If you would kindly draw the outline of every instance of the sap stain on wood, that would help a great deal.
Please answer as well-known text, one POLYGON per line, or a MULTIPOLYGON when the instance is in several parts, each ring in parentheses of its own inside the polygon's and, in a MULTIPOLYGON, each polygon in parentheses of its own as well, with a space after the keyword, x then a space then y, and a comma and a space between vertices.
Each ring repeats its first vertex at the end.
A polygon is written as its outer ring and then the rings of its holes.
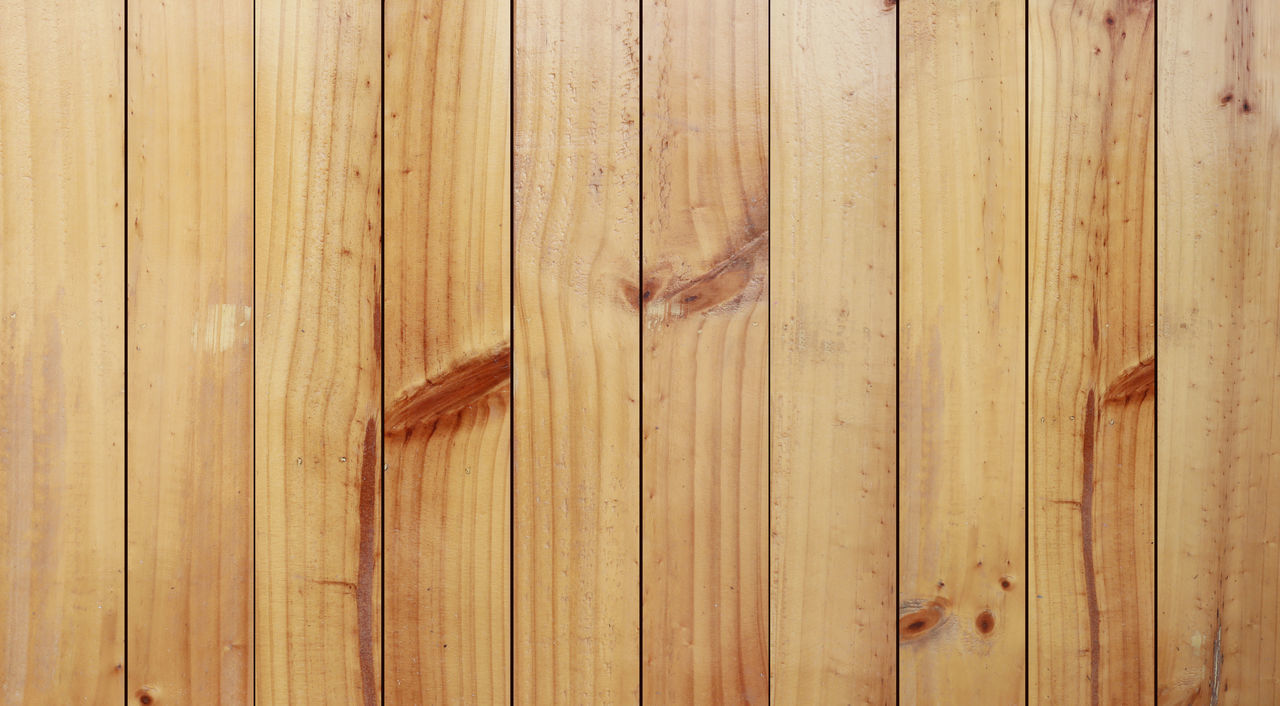
POLYGON ((373 608, 374 576, 377 560, 375 553, 377 536, 379 529, 377 506, 379 485, 378 478, 378 422, 376 418, 367 420, 363 444, 358 510, 360 526, 356 596, 360 668, 365 706, 373 706, 378 703, 378 692, 374 669, 374 651, 373 608))
POLYGON ((438 419, 458 411, 500 390, 509 388, 511 381, 511 349, 508 344, 498 349, 466 360, 444 374, 420 384, 396 400, 387 411, 387 435, 399 435, 412 428, 438 419))

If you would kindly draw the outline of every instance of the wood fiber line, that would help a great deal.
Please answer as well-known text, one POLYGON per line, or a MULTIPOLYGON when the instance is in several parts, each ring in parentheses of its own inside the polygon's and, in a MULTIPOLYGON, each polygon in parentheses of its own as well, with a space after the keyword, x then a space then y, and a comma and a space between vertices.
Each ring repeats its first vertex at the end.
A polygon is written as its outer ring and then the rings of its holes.
POLYGON ((996 0, 978 3, 902 3, 900 10, 900 193, 899 406, 900 698, 905 703, 1025 703, 1025 364, 1025 121, 1024 4, 1021 0, 996 0))
POLYGON ((1280 517, 1280 413, 1280 232, 1277 228, 1280 189, 1280 5, 1253 0, 1205 5, 1163 3, 1159 10, 1157 80, 1159 120, 1158 191, 1158 483, 1157 702, 1161 704, 1254 704, 1280 701, 1280 517))
POLYGON ((778 704, 857 703, 893 704, 896 697, 895 591, 896 369, 896 171, 895 6, 845 0, 801 2, 775 0, 772 4, 771 128, 772 418, 771 703, 778 704))
POLYGON ((637 703, 640 679, 639 610, 639 364, 639 11, 630 0, 519 0, 516 5, 514 161, 515 255, 515 425, 514 535, 515 607, 514 704, 637 703))
POLYGON ((641 295, 643 305, 642 548, 642 699, 653 704, 765 702, 768 698, 768 453, 768 273, 769 269, 768 96, 768 3, 761 0, 647 0, 642 4, 643 42, 642 128, 643 260, 641 295))
POLYGON ((133 703, 188 703, 204 699, 234 703, 252 702, 253 608, 253 427, 253 196, 253 3, 247 0, 216 4, 186 1, 130 0, 129 13, 128 327, 129 331, 128 565, 128 695, 133 703))
POLYGON ((386 73, 386 316, 387 704, 507 704, 510 699, 510 425, 511 417, 509 139, 510 0, 412 0, 386 4, 384 65, 386 73))
POLYGON ((53 0, 39 3, 0 2, 0 587, 0 702, 20 704, 119 703, 124 691, 124 212, 124 6, 117 0, 53 0))
POLYGON ((256 24, 256 317, 256 477, 256 696, 259 704, 379 704, 381 695, 380 472, 381 299, 380 12, 375 0, 258 0, 256 24))
POLYGON ((1030 643, 1031 700, 1036 703, 1149 703, 1153 700, 1154 626, 1154 305, 1154 10, 1152 4, 1127 0, 1033 1, 1030 23, 1030 300, 1031 555, 1033 559, 1030 643))

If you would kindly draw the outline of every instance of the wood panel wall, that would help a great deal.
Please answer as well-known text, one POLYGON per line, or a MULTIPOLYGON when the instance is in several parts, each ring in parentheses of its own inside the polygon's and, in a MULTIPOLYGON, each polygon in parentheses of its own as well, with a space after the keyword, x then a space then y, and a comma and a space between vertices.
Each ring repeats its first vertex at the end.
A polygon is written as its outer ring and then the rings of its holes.
POLYGON ((0 4, 0 702, 19 704, 268 704, 853 703, 1250 704, 1276 701, 1280 624, 1275 421, 1280 335, 1277 57, 1280 11, 1261 0, 1202 5, 1141 0, 601 0, 222 0, 57 0, 0 4))

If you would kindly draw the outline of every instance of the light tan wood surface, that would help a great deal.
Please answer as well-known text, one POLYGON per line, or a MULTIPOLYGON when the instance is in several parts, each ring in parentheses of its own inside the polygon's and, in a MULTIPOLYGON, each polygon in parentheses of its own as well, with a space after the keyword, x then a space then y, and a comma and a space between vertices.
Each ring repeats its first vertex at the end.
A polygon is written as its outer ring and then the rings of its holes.
POLYGON ((1276 166, 1280 161, 1280 5, 1246 0, 1228 5, 1161 4, 1158 23, 1158 329, 1158 491, 1157 687, 1159 704, 1261 704, 1280 700, 1280 554, 1280 509, 1280 425, 1276 411, 1280 406, 1280 235, 1276 227, 1280 201, 1276 166))
POLYGON ((1029 128, 1030 212, 1029 334, 1031 533, 1030 701, 1040 704, 1142 704, 1154 701, 1154 341, 1154 10, 1152 4, 1110 0, 1073 3, 1036 0, 1031 3, 1029 128))
POLYGON ((259 0, 257 5, 256 216, 256 655, 257 704, 373 704, 380 703, 381 645, 381 282, 380 5, 372 0, 259 0))
POLYGON ((1014 0, 976 3, 904 3, 900 8, 900 372, 899 613, 900 699, 907 704, 980 703, 1014 704, 1025 701, 1025 375, 1024 3, 1014 0))
POLYGON ((758 0, 673 1, 646 0, 642 5, 642 190, 643 198, 641 299, 643 303, 642 366, 642 698, 649 703, 765 702, 768 697, 768 301, 769 211, 767 129, 768 107, 768 4, 758 0))
POLYGON ((506 0, 464 3, 422 0, 385 5, 386 127, 386 478, 387 704, 504 704, 509 702, 510 331, 509 128, 510 3, 506 0))
POLYGON ((0 702, 15 704, 112 703, 124 699, 124 253, 124 9, 121 2, 55 0, 47 3, 0 3, 0 702))
POLYGON ((252 703, 253 515, 253 373, 253 2, 214 3, 132 0, 128 3, 129 51, 128 252, 129 411, 128 488, 128 695, 133 703, 252 703))
POLYGON ((639 687, 639 365, 639 17, 637 4, 612 0, 524 0, 516 3, 515 110, 515 552, 515 704, 637 703, 639 687))
POLYGON ((896 553, 895 549, 896 413, 896 85, 896 9, 873 3, 830 0, 807 2, 772 2, 771 120, 772 428, 771 702, 777 704, 857 703, 893 704, 896 696, 896 553))

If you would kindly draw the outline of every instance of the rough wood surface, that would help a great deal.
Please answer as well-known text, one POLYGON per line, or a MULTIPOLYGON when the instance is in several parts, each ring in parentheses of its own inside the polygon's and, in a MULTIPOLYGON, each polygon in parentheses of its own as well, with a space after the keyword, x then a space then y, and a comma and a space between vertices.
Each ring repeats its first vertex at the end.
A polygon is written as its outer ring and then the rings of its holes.
POLYGON ((1030 20, 1030 316, 1029 357, 1032 597, 1029 653, 1031 702, 1052 704, 1151 703, 1154 698, 1154 304, 1154 10, 1152 4, 1122 0, 1075 2, 1033 1, 1030 20))
POLYGON ((56 0, 42 3, 0 2, 0 702, 54 704, 121 702, 124 691, 124 250, 124 30, 122 2, 56 0))
POLYGON ((204 699, 239 704, 252 702, 253 504, 252 390, 253 380, 253 107, 253 2, 214 3, 131 0, 128 5, 129 140, 128 231, 129 429, 128 476, 128 694, 134 704, 146 697, 156 703, 190 703, 204 699))
POLYGON ((1280 234, 1276 226, 1280 202, 1280 80, 1280 5, 1254 0, 1226 4, 1162 3, 1159 14, 1158 45, 1159 146, 1158 321, 1159 332, 1158 403, 1158 702, 1162 704, 1260 704, 1280 701, 1280 572, 1280 514, 1275 499, 1280 497, 1280 346, 1280 234))
POLYGON ((638 6, 622 0, 522 0, 516 3, 515 120, 515 576, 515 703, 636 703, 639 685, 639 188, 639 143, 638 6))
POLYGON ((1022 703, 1025 698, 1025 457, 1024 86, 1024 4, 1019 0, 998 0, 976 3, 903 3, 900 8, 900 408, 900 569, 899 639, 901 699, 907 703, 1022 703))
POLYGON ((443 0, 387 3, 385 16, 386 122, 386 480, 387 704, 494 704, 509 702, 510 374, 509 96, 510 5, 508 0, 460 3, 443 0))
POLYGON ((381 383, 380 240, 381 235, 380 54, 381 12, 375 0, 259 0, 257 5, 256 224, 256 675, 258 704, 379 704, 381 647, 380 387, 381 383))
POLYGON ((642 457, 643 479, 642 698, 655 703, 765 702, 768 697, 768 303, 769 209, 767 135, 768 99, 768 4, 762 0, 646 0, 642 5, 643 212, 642 457))
POLYGON ((772 2, 771 123, 772 419, 772 704, 860 703, 892 704, 896 695, 895 520, 896 440, 896 241, 895 8, 865 1, 772 2))

